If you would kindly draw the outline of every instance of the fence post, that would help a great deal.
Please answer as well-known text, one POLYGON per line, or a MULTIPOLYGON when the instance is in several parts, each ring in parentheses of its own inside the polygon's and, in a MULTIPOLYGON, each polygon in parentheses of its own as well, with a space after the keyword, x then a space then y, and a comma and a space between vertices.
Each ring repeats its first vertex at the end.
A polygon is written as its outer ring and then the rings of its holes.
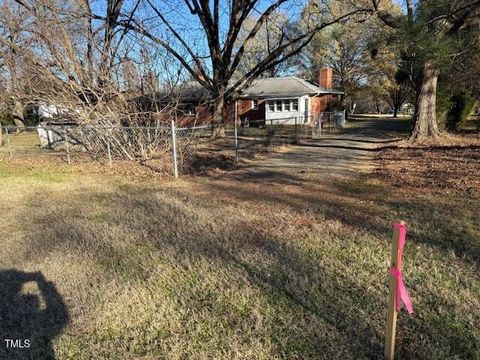
POLYGON ((323 113, 321 113, 320 115, 319 113, 318 122, 319 136, 323 135, 322 134, 323 118, 323 113))
POLYGON ((271 127, 270 125, 271 131, 270 130, 271 138, 271 148, 273 152, 274 150, 274 146, 275 134, 275 130, 273 124, 273 119, 271 119, 271 127))
POLYGON ((110 142, 110 133, 107 128, 106 130, 105 128, 106 133, 107 147, 108 156, 109 166, 112 167, 111 147, 110 142))
POLYGON ((69 146, 68 138, 66 129, 64 127, 64 133, 65 147, 67 155, 67 159, 68 165, 71 165, 71 161, 70 157, 69 146))
POLYGON ((234 127, 235 145, 235 162, 238 163, 238 138, 237 119, 237 100, 235 100, 234 117, 234 127))
POLYGON ((296 144, 298 141, 297 128, 297 124, 298 120, 297 122, 298 117, 295 117, 295 140, 294 140, 296 144))
POLYGON ((174 176, 176 180, 178 177, 178 169, 177 158, 176 139, 176 128, 174 119, 172 119, 171 122, 172 143, 173 157, 173 164, 174 176))
POLYGON ((9 154, 9 157, 12 158, 13 156, 11 147, 9 131, 8 132, 8 127, 5 128, 6 132, 7 142, 9 154))

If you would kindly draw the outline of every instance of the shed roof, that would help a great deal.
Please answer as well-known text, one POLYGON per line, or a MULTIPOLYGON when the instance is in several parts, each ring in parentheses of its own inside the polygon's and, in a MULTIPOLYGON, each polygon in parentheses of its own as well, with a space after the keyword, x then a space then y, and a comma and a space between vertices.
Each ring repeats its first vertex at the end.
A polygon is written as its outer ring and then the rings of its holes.
POLYGON ((270 97, 274 98, 283 97, 296 97, 306 95, 335 94, 343 94, 343 92, 333 89, 327 89, 311 83, 295 76, 288 76, 286 77, 276 77, 264 78, 255 80, 251 86, 245 89, 241 97, 270 97))

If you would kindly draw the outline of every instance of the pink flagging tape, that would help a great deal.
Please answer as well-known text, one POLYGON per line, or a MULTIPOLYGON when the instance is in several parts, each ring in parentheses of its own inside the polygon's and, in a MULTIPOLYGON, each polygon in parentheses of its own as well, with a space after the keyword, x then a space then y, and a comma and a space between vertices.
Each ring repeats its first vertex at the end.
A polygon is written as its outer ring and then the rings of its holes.
MULTIPOLYGON (((411 314, 413 313, 413 307, 412 302, 405 287, 403 279, 403 275, 401 269, 396 268, 392 267, 390 270, 391 275, 395 278, 396 284, 396 308, 397 312, 400 312, 402 301, 408 313, 411 314)), ((406 228, 405 224, 397 223, 393 223, 393 227, 399 230, 398 258, 400 262, 401 261, 406 240, 406 228)))

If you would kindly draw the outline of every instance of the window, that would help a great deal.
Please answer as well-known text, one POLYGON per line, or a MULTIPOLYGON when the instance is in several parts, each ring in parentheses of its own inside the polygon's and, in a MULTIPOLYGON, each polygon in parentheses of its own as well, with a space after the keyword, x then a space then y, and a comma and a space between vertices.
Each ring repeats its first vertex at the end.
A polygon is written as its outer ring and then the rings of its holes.
POLYGON ((285 112, 298 111, 298 100, 282 99, 284 100, 273 100, 267 101, 267 111, 270 112, 285 112))
POLYGON ((292 111, 298 111, 298 100, 293 100, 292 103, 292 111))
POLYGON ((275 105, 273 101, 268 101, 268 111, 270 112, 274 112, 275 110, 275 105))
POLYGON ((282 110, 282 101, 280 100, 278 100, 275 102, 276 106, 276 111, 281 112, 282 110))
POLYGON ((253 99, 252 102, 252 109, 254 110, 258 110, 258 99, 253 99))

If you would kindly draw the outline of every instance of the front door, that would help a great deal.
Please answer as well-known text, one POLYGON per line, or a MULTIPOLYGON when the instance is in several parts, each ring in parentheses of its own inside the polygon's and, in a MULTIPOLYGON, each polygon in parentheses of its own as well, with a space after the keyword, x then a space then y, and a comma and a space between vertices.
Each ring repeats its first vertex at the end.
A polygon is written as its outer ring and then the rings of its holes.
POLYGON ((304 123, 308 123, 309 107, 309 100, 307 97, 305 100, 304 117, 304 123))

